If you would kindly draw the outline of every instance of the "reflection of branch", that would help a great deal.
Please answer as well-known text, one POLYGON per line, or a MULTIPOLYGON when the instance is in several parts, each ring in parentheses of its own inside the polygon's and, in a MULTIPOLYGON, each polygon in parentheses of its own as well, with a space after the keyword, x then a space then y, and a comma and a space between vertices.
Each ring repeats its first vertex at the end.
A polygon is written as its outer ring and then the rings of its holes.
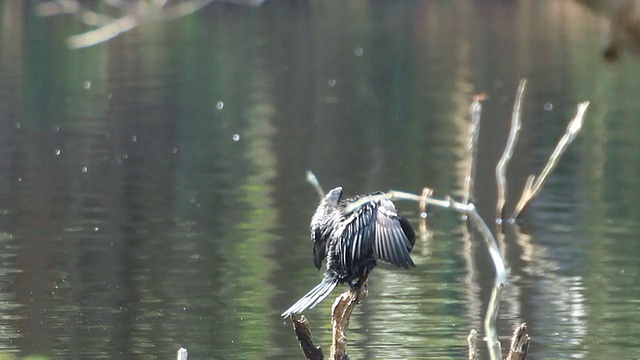
POLYGON ((54 0, 37 5, 37 13, 42 16, 52 16, 62 14, 72 14, 86 25, 99 27, 97 28, 68 38, 67 43, 69 47, 74 49, 92 46, 109 40, 136 27, 142 23, 152 21, 163 21, 175 19, 192 13, 211 3, 214 0, 189 0, 180 2, 172 6, 164 7, 170 0, 157 0, 153 1, 139 0, 135 2, 125 2, 118 0, 103 0, 104 3, 124 13, 122 17, 114 18, 90 10, 83 6, 76 0, 54 0))
POLYGON ((469 132, 466 145, 467 155, 467 165, 464 179, 463 198, 462 202, 465 204, 474 198, 474 188, 477 148, 482 106, 480 101, 484 100, 484 95, 476 95, 469 109, 470 119, 469 132))
POLYGON ((575 116, 568 125, 565 133, 559 141, 545 166, 538 177, 530 176, 526 183, 521 197, 510 219, 517 219, 524 208, 539 192, 547 177, 557 164, 560 158, 577 135, 581 129, 584 115, 589 105, 588 100, 577 105, 577 110, 575 116))
POLYGON ((517 92, 512 114, 511 128, 507 143, 502 156, 495 169, 497 181, 497 198, 496 221, 500 222, 503 218, 504 206, 506 202, 507 181, 506 180, 506 167, 512 156, 521 126, 521 103, 526 84, 526 79, 521 79, 517 92))

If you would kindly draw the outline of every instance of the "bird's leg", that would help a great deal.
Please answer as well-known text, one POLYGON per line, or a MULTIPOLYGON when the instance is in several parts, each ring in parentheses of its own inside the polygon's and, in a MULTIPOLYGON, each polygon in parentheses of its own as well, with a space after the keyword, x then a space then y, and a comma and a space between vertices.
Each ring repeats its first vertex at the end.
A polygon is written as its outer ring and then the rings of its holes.
POLYGON ((370 269, 366 266, 361 277, 359 277, 357 282, 351 286, 355 290, 360 290, 364 287, 365 287, 370 273, 370 269))

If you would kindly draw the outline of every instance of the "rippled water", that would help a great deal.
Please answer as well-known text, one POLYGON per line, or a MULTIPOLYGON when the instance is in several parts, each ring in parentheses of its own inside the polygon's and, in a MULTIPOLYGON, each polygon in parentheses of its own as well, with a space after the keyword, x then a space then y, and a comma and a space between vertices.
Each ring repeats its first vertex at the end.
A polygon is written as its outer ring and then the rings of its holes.
MULTIPOLYGON (((501 245, 511 271, 497 322, 504 345, 515 326, 526 320, 532 340, 529 358, 637 359, 640 355, 640 300, 638 169, 640 63, 628 52, 614 65, 602 61, 607 23, 604 16, 568 1, 457 1, 268 1, 258 8, 218 2, 190 16, 170 22, 145 24, 102 45, 80 50, 67 50, 64 39, 85 29, 72 17, 39 18, 27 1, 6 1, 0 7, 0 351, 19 357, 36 354, 63 359, 167 359, 184 345, 193 359, 298 359, 302 356, 289 324, 278 315, 322 278, 312 266, 308 224, 318 197, 305 180, 305 170, 314 170, 325 189, 340 184, 348 195, 392 188, 419 193, 424 186, 436 188, 436 195, 461 194, 468 107, 473 94, 485 92, 475 195, 481 214, 491 222, 495 205, 494 167, 505 143, 514 94, 520 77, 528 77, 521 138, 509 170, 510 197, 507 206, 511 210, 528 175, 540 171, 580 100, 591 100, 584 128, 526 214, 521 228, 508 227, 501 245)), ((480 330, 494 275, 483 242, 450 211, 433 208, 412 255, 418 267, 408 271, 380 265, 371 276, 369 295, 354 313, 348 338, 353 359, 460 359, 466 356, 466 337, 472 328, 480 330)), ((317 342, 330 351, 329 300, 307 313, 317 342)), ((422 221, 415 203, 398 202, 399 208, 417 228, 422 221)))

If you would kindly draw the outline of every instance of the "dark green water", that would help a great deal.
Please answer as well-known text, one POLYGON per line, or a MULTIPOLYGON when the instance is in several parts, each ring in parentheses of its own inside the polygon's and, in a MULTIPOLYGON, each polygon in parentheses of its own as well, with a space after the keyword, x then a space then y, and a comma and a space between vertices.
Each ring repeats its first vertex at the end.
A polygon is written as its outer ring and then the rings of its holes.
MULTIPOLYGON (((511 210, 527 175, 539 172, 580 100, 592 101, 583 130, 524 217, 524 234, 509 234, 502 246, 511 271, 499 316, 500 335, 507 336, 522 321, 529 323, 532 359, 640 359, 640 269, 638 265, 640 221, 640 62, 626 53, 618 64, 607 64, 601 58, 607 26, 605 20, 568 1, 330 1, 272 0, 257 8, 214 3, 198 13, 172 22, 147 24, 104 44, 81 50, 68 50, 64 39, 87 29, 72 17, 38 18, 28 1, 4 1, 0 11, 0 352, 20 357, 39 353, 55 359, 170 359, 181 345, 189 349, 191 359, 301 359, 301 353, 289 325, 278 316, 322 277, 312 266, 308 224, 318 197, 305 180, 305 170, 312 169, 326 188, 341 184, 348 194, 394 189, 419 193, 424 185, 435 188, 438 197, 461 192, 468 105, 473 94, 486 92, 478 161, 477 202, 483 216, 491 222, 495 204, 494 167, 505 143, 514 94, 520 77, 529 78, 521 137, 509 173, 511 210)), ((480 330, 494 272, 481 238, 466 236, 457 214, 432 208, 428 236, 418 241, 413 257, 418 266, 410 272, 381 266, 372 275, 369 296, 353 314, 349 336, 350 352, 353 359, 466 359, 466 337, 472 328, 480 330)), ((308 313, 317 342, 328 352, 330 300, 308 313)), ((416 227, 420 220, 416 203, 397 203, 416 227)))

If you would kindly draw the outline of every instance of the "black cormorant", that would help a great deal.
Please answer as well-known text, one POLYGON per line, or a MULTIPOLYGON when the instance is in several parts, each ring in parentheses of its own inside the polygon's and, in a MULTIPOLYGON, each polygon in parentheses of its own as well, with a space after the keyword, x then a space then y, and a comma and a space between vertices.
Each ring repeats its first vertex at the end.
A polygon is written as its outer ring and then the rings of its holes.
POLYGON ((405 268, 409 268, 415 266, 409 254, 415 243, 415 232, 408 220, 399 215, 393 202, 386 199, 368 202, 348 214, 345 209, 347 205, 363 197, 384 194, 380 192, 357 196, 353 198, 341 200, 342 188, 336 187, 327 193, 321 201, 312 217, 310 226, 315 266, 320 269, 323 259, 327 259, 326 269, 323 280, 281 315, 286 317, 293 313, 299 313, 308 308, 312 308, 326 298, 338 284, 347 283, 351 286, 360 286, 357 281, 375 267, 378 259, 405 268))

